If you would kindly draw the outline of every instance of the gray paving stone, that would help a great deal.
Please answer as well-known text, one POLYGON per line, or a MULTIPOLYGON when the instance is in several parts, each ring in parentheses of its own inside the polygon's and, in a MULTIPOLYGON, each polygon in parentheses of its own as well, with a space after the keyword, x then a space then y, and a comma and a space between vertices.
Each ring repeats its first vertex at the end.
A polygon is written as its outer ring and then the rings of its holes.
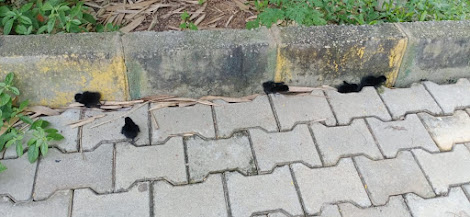
POLYGON ((348 158, 344 159, 341 159, 336 166, 323 168, 311 169, 302 164, 293 164, 292 167, 299 186, 300 193, 303 199, 307 214, 315 214, 319 213, 323 205, 347 201, 355 203, 361 206, 370 206, 371 204, 363 185, 353 163, 352 159, 348 158))
POLYGON ((384 87, 384 91, 380 93, 381 97, 390 111, 393 119, 397 119, 403 116, 407 113, 413 113, 426 111, 435 114, 442 114, 442 110, 434 100, 427 90, 426 90, 422 84, 415 83, 409 88, 402 88, 390 89, 384 87))
POLYGON ((98 195, 89 189, 79 189, 74 191, 73 204, 73 208, 72 213, 73 217, 106 217, 110 216, 117 217, 150 217, 149 187, 149 183, 145 182, 143 183, 139 183, 127 192, 101 195, 98 195))
POLYGON ((311 94, 305 95, 289 95, 275 94, 271 95, 276 113, 280 123, 281 130, 288 130, 292 128, 295 124, 300 122, 319 121, 324 122, 327 126, 332 126, 336 125, 336 120, 332 112, 324 94, 322 90, 314 90, 311 94))
POLYGON ((449 187, 460 184, 466 183, 470 183, 470 151, 463 145, 455 145, 453 152, 448 152, 436 154, 432 154, 422 150, 413 150, 414 153, 420 165, 429 179, 434 190, 438 194, 447 194, 449 187))
POLYGON ((377 140, 378 144, 386 158, 391 158, 395 157, 399 150, 417 148, 419 147, 427 150, 431 152, 436 152, 440 151, 421 122, 416 114, 408 114, 404 120, 393 121, 389 122, 383 122, 375 118, 367 118, 367 121, 373 134, 377 140))
POLYGON ((468 185, 463 185, 462 187, 464 191, 465 191, 467 196, 470 202, 470 184, 466 184, 468 185))
POLYGON ((326 205, 322 207, 321 215, 318 216, 321 217, 342 217, 337 205, 326 205))
POLYGON ((445 197, 438 197, 430 199, 424 199, 420 197, 413 194, 407 194, 405 197, 406 201, 411 212, 414 217, 455 217, 459 216, 464 217, 470 215, 470 203, 468 199, 460 187, 456 187, 451 189, 449 195, 445 197))
POLYGON ((391 120, 391 117, 382 101, 376 91, 373 87, 364 87, 361 92, 357 93, 341 94, 334 90, 326 90, 326 94, 338 121, 338 125, 346 125, 350 123, 352 118, 365 117, 369 117, 373 116, 379 118, 384 121, 391 120))
POLYGON ((317 166, 323 166, 310 133, 307 125, 301 124, 303 125, 297 125, 292 131, 288 132, 268 133, 260 129, 251 129, 249 130, 260 173, 266 173, 272 170, 275 166, 295 162, 302 162, 312 167, 317 166))
POLYGON ((113 156, 113 146, 109 144, 103 144, 94 151, 81 153, 63 154, 56 149, 50 149, 47 157, 41 159, 37 173, 35 185, 35 190, 33 196, 34 200, 40 200, 48 198, 53 193, 57 190, 84 188, 89 187, 99 193, 107 193, 112 191, 112 178, 113 156))
POLYGON ((236 170, 241 172, 246 175, 255 174, 256 168, 252 154, 248 137, 246 135, 238 134, 234 134, 231 138, 215 140, 204 140, 198 136, 194 136, 186 140, 189 169, 189 173, 191 182, 201 181, 210 173, 231 170, 231 171, 236 170))
POLYGON ((151 111, 153 116, 151 121, 152 131, 152 144, 160 143, 164 141, 169 137, 190 133, 194 134, 198 134, 206 138, 215 138, 215 133, 214 122, 212 116, 212 111, 210 106, 198 104, 197 105, 188 107, 175 107, 163 108, 151 111), (158 129, 156 129, 154 122, 158 122, 158 129))
POLYGON ((0 216, 5 217, 24 217, 28 216, 43 217, 69 217, 69 210, 71 207, 72 192, 68 190, 66 191, 59 191, 46 200, 44 201, 31 201, 23 203, 14 203, 5 197, 0 203, 0 216))
POLYGON ((224 137, 228 137, 237 130, 256 127, 260 127, 268 131, 277 131, 277 125, 267 96, 259 96, 252 101, 245 103, 227 103, 221 100, 217 100, 215 103, 220 105, 214 107, 216 115, 216 120, 218 128, 219 134, 218 136, 224 137))
POLYGON ((411 217, 411 215, 408 211, 406 205, 402 196, 392 196, 386 205, 382 206, 366 208, 359 208, 352 204, 348 203, 344 203, 339 205, 343 217, 377 217, 381 216, 386 217, 411 217))
MULTIPOLYGON (((42 117, 40 118, 49 122, 50 122, 50 127, 58 130, 64 137, 64 139, 60 141, 49 141, 50 147, 54 146, 58 148, 64 152, 78 152, 78 128, 73 129, 66 124, 74 121, 78 121, 80 117, 80 110, 76 109, 69 109, 57 116, 50 116, 42 117)), ((16 152, 16 146, 12 146, 5 150, 5 158, 15 158, 18 156, 16 152)), ((25 144, 32 137, 31 133, 26 133, 24 140, 23 140, 25 144)), ((24 145, 25 151, 28 145, 24 145)))
POLYGON ((466 79, 459 79, 456 84, 444 85, 439 85, 428 81, 423 83, 440 106, 446 114, 451 114, 457 109, 470 106, 470 81, 466 79))
POLYGON ((427 198, 435 196, 434 192, 414 159, 411 152, 407 151, 403 151, 398 154, 396 158, 378 161, 373 161, 363 156, 359 156, 355 158, 358 169, 363 178, 369 192, 371 200, 374 205, 385 205, 387 202, 390 196, 412 192, 427 198))
MULTIPOLYGON (((87 110, 85 113, 84 118, 92 117, 97 115, 106 114, 106 116, 95 121, 89 124, 83 126, 82 131, 82 136, 81 145, 84 150, 91 150, 101 143, 109 143, 109 141, 123 140, 127 138, 121 134, 121 130, 124 125, 124 117, 118 118, 123 115, 130 111, 128 110, 116 112, 102 112, 98 110, 87 110), (116 119, 112 121, 94 128, 90 128, 103 122, 105 122, 112 119, 116 119)), ((135 144, 140 145, 149 144, 148 123, 148 106, 146 105, 127 115, 139 126, 140 132, 135 139, 135 144)))
POLYGON ((311 127, 322 157, 324 162, 324 166, 330 166, 335 165, 340 158, 345 157, 363 154, 368 156, 373 159, 381 159, 383 158, 364 120, 363 119, 353 120, 350 126, 326 127, 322 124, 316 123, 312 124, 311 127))
POLYGON ((275 169, 271 174, 246 177, 237 172, 226 173, 227 189, 233 217, 245 216, 249 216, 254 213, 265 212, 265 211, 281 209, 293 216, 298 216, 303 214, 302 209, 293 182, 288 166, 284 166, 275 169))
POLYGON ((208 177, 203 183, 181 186, 172 186, 166 182, 160 181, 154 184, 154 193, 153 191, 154 199, 154 210, 155 216, 187 217, 219 217, 228 216, 228 212, 226 206, 222 181, 222 178, 220 174, 216 174, 208 177))
POLYGON ((418 113, 419 117, 423 120, 423 122, 426 127, 437 145, 441 151, 447 151, 451 150, 454 144, 470 141, 470 116, 464 111, 460 110, 455 112, 453 116, 438 117, 434 117, 426 113, 418 113))
POLYGON ((10 195, 14 200, 19 201, 24 201, 30 199, 32 194, 34 179, 36 171, 37 162, 32 164, 28 161, 27 153, 20 158, 0 161, 8 169, 0 173, 0 195, 10 195))
POLYGON ((164 145, 136 147, 127 143, 122 143, 116 144, 115 182, 116 190, 122 191, 128 189, 135 181, 150 180, 164 179, 175 184, 183 184, 187 183, 186 171, 183 142, 181 137, 170 138, 164 145))

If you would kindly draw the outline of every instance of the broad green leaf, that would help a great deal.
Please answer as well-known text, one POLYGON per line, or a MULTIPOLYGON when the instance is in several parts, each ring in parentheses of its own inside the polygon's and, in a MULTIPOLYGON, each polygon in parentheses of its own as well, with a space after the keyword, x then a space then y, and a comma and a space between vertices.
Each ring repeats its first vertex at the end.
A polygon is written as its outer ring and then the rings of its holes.
POLYGON ((16 152, 19 158, 20 157, 24 154, 24 152, 23 147, 21 142, 18 142, 16 145, 16 152))
POLYGON ((4 35, 9 35, 11 31, 13 24, 14 20, 12 19, 11 19, 7 21, 6 22, 4 26, 4 35))
MULTIPOLYGON (((42 126, 43 121, 44 120, 40 119, 35 121, 31 124, 30 129, 33 130, 37 129, 37 128, 42 126)), ((36 136, 35 133, 37 133, 37 131, 33 132, 34 133, 32 134, 36 136)))
POLYGON ((76 25, 80 25, 81 23, 81 21, 76 19, 72 20, 71 22, 76 25))
POLYGON ((26 116, 20 116, 20 118, 19 116, 20 120, 28 124, 32 124, 33 122, 33 121, 30 117, 26 116))
POLYGON ((61 6, 58 10, 59 11, 65 11, 63 12, 70 10, 70 7, 66 5, 61 6))
POLYGON ((51 138, 56 141, 59 141, 65 138, 60 134, 56 133, 51 133, 53 134, 49 134, 47 137, 51 138))
POLYGON ((11 140, 14 136, 14 134, 12 133, 4 133, 6 134, 2 134, 0 137, 0 151, 4 149, 2 148, 4 148, 7 141, 11 140))
MULTIPOLYGON (((19 92, 18 88, 11 86, 10 85, 9 89, 11 92, 17 96, 20 95, 20 90, 19 92)), ((22 26, 24 25, 20 25, 18 26, 22 26)), ((30 27, 31 29, 31 26, 30 27)))
POLYGON ((8 11, 10 11, 7 6, 1 6, 0 9, 0 17, 1 17, 5 16, 8 11))
POLYGON ((50 134, 51 133, 57 133, 58 131, 58 130, 53 128, 49 128, 44 130, 45 132, 50 134))
POLYGON ((10 146, 16 142, 16 140, 14 139, 9 140, 6 144, 5 147, 5 148, 9 148, 10 146))
POLYGON ((11 96, 6 93, 1 93, 0 96, 0 106, 3 106, 10 102, 11 98, 11 96))
POLYGON ((31 146, 30 148, 29 146, 28 153, 28 160, 31 162, 29 163, 33 163, 38 159, 39 153, 39 148, 35 146, 31 146))
POLYGON ((43 5, 42 10, 46 11, 51 10, 53 10, 53 6, 48 2, 47 2, 43 5))
POLYGON ((36 145, 34 146, 39 148, 45 141, 41 138, 37 140, 35 144, 36 145))
POLYGON ((16 15, 16 13, 12 11, 8 11, 7 13, 6 11, 5 17, 10 18, 17 16, 16 15))
POLYGON ((47 29, 48 33, 51 33, 55 25, 56 19, 57 18, 53 17, 52 18, 51 17, 47 23, 47 29))
POLYGON ((15 32, 21 35, 25 35, 27 31, 27 28, 23 25, 17 25, 15 28, 15 32))
POLYGON ((5 82, 7 85, 11 85, 13 81, 14 77, 14 73, 12 72, 10 72, 10 74, 9 72, 5 78, 5 82))
POLYGON ((30 18, 26 16, 22 15, 19 17, 20 22, 27 25, 32 25, 32 22, 30 18))
POLYGON ((87 13, 84 13, 83 15, 83 19, 88 22, 94 25, 96 25, 97 22, 95 18, 91 15, 87 13))
POLYGON ((30 10, 34 3, 32 2, 27 4, 26 4, 21 7, 20 11, 24 13, 25 12, 29 10, 30 10))
POLYGON ((48 151, 48 144, 45 142, 43 142, 40 148, 41 152, 41 153, 43 156, 47 155, 48 151))
POLYGON ((190 16, 188 12, 186 11, 184 11, 180 16, 183 21, 186 21, 190 16))
POLYGON ((22 111, 28 106, 29 102, 30 101, 27 100, 23 101, 20 103, 19 110, 22 111))
POLYGON ((45 26, 42 26, 38 29, 37 34, 41 34, 45 32, 47 29, 47 25, 43 25, 45 26))
POLYGON ((35 138, 31 138, 27 143, 28 147, 32 146, 36 143, 37 139, 35 138))

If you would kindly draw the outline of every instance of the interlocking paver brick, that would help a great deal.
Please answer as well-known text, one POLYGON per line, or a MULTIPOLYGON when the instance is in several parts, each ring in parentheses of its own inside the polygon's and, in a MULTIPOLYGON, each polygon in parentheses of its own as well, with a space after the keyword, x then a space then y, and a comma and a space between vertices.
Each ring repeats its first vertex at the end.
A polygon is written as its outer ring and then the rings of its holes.
POLYGON ((57 190, 68 189, 73 189, 90 187, 95 191, 99 193, 107 193, 112 191, 112 178, 113 156, 113 146, 109 144, 104 144, 91 152, 76 153, 68 154, 64 154, 56 149, 50 149, 47 157, 41 159, 37 173, 35 185, 35 190, 33 196, 35 200, 45 199, 57 190))
POLYGON ((359 117, 369 117, 373 116, 385 121, 391 120, 391 117, 382 101, 376 91, 373 87, 364 87, 360 93, 355 93, 341 94, 334 90, 326 90, 326 94, 334 112, 337 118, 339 125, 345 125, 351 122, 351 119, 359 117))
MULTIPOLYGON (((59 141, 50 141, 49 144, 50 147, 54 146, 61 150, 65 152, 78 152, 78 128, 72 128, 66 125, 71 122, 80 120, 80 110, 74 109, 70 109, 65 111, 59 115, 55 116, 51 116, 41 117, 41 119, 51 122, 49 126, 58 130, 64 137, 64 139, 59 141)), ((18 156, 16 152, 16 146, 12 146, 5 150, 5 158, 15 158, 18 156)), ((24 141, 28 141, 32 137, 31 133, 26 132, 25 136, 24 141)), ((25 144, 24 149, 26 150, 27 146, 25 144)))
POLYGON ((295 162, 302 162, 312 167, 315 166, 321 166, 322 164, 307 125, 301 124, 303 125, 297 125, 291 132, 268 133, 260 129, 253 129, 249 130, 260 173, 266 173, 272 170, 277 165, 295 162))
POLYGON ((447 194, 448 190, 450 186, 465 183, 470 183, 470 151, 463 145, 455 145, 453 152, 448 152, 436 154, 432 154, 422 150, 413 150, 416 157, 424 172, 429 179, 434 190, 438 194, 447 194))
POLYGON ((393 121, 389 122, 383 122, 375 118, 367 118, 367 121, 385 157, 392 158, 401 150, 421 147, 422 148, 432 152, 439 152, 438 148, 416 114, 408 114, 404 120, 393 121))
POLYGON ((72 192, 68 190, 66 191, 59 191, 45 201, 31 201, 24 203, 14 203, 6 198, 3 198, 3 201, 0 201, 0 216, 5 217, 24 217, 28 216, 43 217, 69 217, 69 209, 71 209, 70 202, 71 202, 72 192))
POLYGON ((192 182, 197 181, 202 181, 209 173, 230 170, 237 170, 245 174, 254 174, 256 171, 256 167, 253 158, 248 137, 246 135, 238 134, 234 134, 231 138, 215 140, 205 140, 199 137, 194 136, 186 140, 190 179, 192 182))
POLYGON ((364 120, 362 119, 356 119, 349 126, 327 127, 318 123, 314 123, 311 127, 325 165, 323 166, 331 166, 336 164, 341 157, 345 157, 362 154, 366 155, 374 159, 381 159, 383 158, 364 120))
POLYGON ((175 184, 183 184, 187 183, 186 171, 183 142, 181 137, 174 137, 169 140, 163 145, 136 147, 127 143, 122 143, 116 144, 115 182, 116 189, 120 191, 129 188, 135 181, 165 179, 175 184))
POLYGON ((454 144, 459 143, 466 142, 470 141, 470 116, 464 111, 460 110, 455 112, 453 116, 439 117, 434 117, 426 113, 420 113, 417 115, 422 119, 424 124, 427 128, 432 137, 440 150, 447 151, 451 150, 454 144))
POLYGON ((216 120, 218 128, 219 136, 224 137, 228 137, 235 131, 242 129, 257 127, 260 127, 268 131, 277 131, 277 125, 267 96, 259 96, 252 101, 245 103, 228 103, 219 99, 215 103, 220 105, 214 107, 216 115, 216 120))
POLYGON ((202 183, 183 186, 174 186, 162 181, 157 182, 154 186, 154 193, 153 191, 154 199, 154 210, 155 216, 187 217, 219 217, 228 216, 225 200, 221 174, 211 175, 202 183))
POLYGON ((383 100, 390 111, 393 119, 397 119, 403 116, 407 113, 413 113, 426 111, 435 114, 441 114, 442 110, 434 100, 427 90, 426 90, 422 84, 415 83, 409 88, 398 88, 394 89, 384 88, 384 91, 380 94, 383 100))
MULTIPOLYGON (((124 125, 124 117, 118 118, 130 111, 129 110, 116 112, 108 113, 96 110, 87 110, 84 115, 86 119, 87 118, 103 114, 106 114, 106 116, 95 121, 89 124, 83 126, 82 130, 82 134, 81 145, 83 150, 90 150, 96 147, 100 143, 104 142, 107 143, 110 141, 122 140, 126 139, 124 135, 121 134, 121 130, 124 125), (115 119, 108 123, 95 127, 94 126, 113 119, 115 119)), ((139 126, 140 132, 135 139, 135 143, 138 145, 142 145, 149 144, 148 113, 148 107, 149 106, 145 105, 129 114, 128 116, 139 126)))
POLYGON ((215 138, 215 130, 211 107, 206 105, 198 104, 194 106, 184 107, 175 107, 163 108, 151 111, 152 115, 151 119, 152 133, 152 144, 160 143, 164 141, 169 137, 191 133, 198 134, 206 138, 215 138), (156 121, 158 125, 158 130, 154 123, 156 121))
POLYGON ((303 199, 307 213, 310 214, 315 214, 319 212, 324 204, 329 204, 348 201, 355 203, 361 206, 370 206, 371 204, 363 185, 353 163, 352 159, 348 158, 339 161, 337 165, 333 167, 311 169, 302 164, 293 164, 292 167, 299 186, 300 193, 303 199))
POLYGON ((303 214, 302 210, 288 166, 287 166, 277 168, 270 174, 246 177, 237 172, 227 173, 226 178, 229 197, 233 217, 245 216, 249 216, 254 213, 272 210, 282 209, 283 210, 291 215, 296 216, 303 214))
POLYGON ((149 185, 146 181, 143 183, 139 183, 127 192, 117 193, 102 195, 98 195, 89 189, 79 189, 74 191, 73 204, 73 208, 72 213, 73 217, 106 217, 110 216, 115 217, 150 217, 149 185))
POLYGON ((406 205, 402 196, 392 196, 386 205, 382 206, 366 208, 359 208, 352 204, 348 203, 344 203, 339 205, 343 217, 381 217, 379 216, 388 217, 411 217, 411 215, 407 209, 406 205))
POLYGON ((406 201, 411 212, 414 217, 455 217, 459 216, 464 217, 470 215, 470 203, 468 199, 460 187, 456 187, 451 189, 449 195, 444 197, 439 197, 428 199, 424 199, 416 195, 412 194, 407 194, 405 197, 406 201))
POLYGON ((434 192, 413 157, 411 152, 407 151, 398 153, 397 158, 377 161, 370 160, 363 156, 359 156, 355 158, 358 169, 362 176, 369 192, 371 200, 374 205, 385 205, 390 196, 412 192, 427 198, 435 196, 434 192))
POLYGON ((278 94, 271 95, 273 102, 274 107, 280 124, 281 130, 288 130, 292 128, 295 124, 300 122, 319 121, 324 122, 327 126, 332 126, 336 125, 336 120, 331 110, 325 95, 322 90, 314 90, 311 94, 305 95, 297 95, 293 96, 278 94))
POLYGON ((321 215, 318 216, 321 217, 342 217, 337 205, 326 205, 322 207, 321 215))
POLYGON ((0 161, 8 169, 0 173, 0 195, 10 195, 14 200, 19 201, 24 201, 30 199, 32 194, 34 180, 37 166, 37 162, 32 164, 28 160, 27 153, 20 158, 0 161))
POLYGON ((470 202, 470 184, 466 184, 468 185, 463 185, 462 187, 466 193, 467 196, 470 202))
POLYGON ((446 114, 451 114, 457 109, 470 106, 470 81, 466 79, 459 79, 456 84, 444 85, 439 85, 432 82, 424 82, 424 84, 436 101, 440 106, 446 114))

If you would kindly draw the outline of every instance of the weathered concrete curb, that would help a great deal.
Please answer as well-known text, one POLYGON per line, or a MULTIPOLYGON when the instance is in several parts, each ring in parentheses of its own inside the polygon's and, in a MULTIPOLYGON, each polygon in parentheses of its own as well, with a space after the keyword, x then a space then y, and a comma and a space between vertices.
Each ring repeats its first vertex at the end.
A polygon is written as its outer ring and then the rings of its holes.
POLYGON ((155 94, 172 94, 191 97, 210 95, 239 96, 262 92, 260 84, 264 81, 273 79, 295 85, 317 86, 325 84, 335 86, 344 80, 356 82, 366 74, 384 74, 389 78, 387 85, 402 87, 423 79, 443 83, 462 77, 470 77, 470 21, 443 21, 439 22, 426 22, 355 26, 296 27, 249 30, 188 31, 180 32, 138 32, 126 34, 112 33, 93 33, 34 36, 0 36, 0 74, 4 75, 11 71, 15 72, 18 86, 23 93, 22 98, 29 99, 31 103, 53 106, 62 106, 72 101, 74 92, 85 90, 101 91, 105 100, 127 100, 155 94))

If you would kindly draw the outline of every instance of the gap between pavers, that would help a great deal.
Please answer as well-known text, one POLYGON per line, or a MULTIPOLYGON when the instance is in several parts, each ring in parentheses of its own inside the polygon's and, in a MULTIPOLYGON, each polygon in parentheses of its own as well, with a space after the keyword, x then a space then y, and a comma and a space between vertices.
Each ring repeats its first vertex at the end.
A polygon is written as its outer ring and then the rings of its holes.
POLYGON ((27 216, 44 217, 69 217, 69 210, 71 210, 72 191, 68 190, 55 192, 51 197, 44 201, 30 201, 22 203, 14 203, 6 198, 2 198, 0 202, 0 216, 5 217, 23 217, 27 216))
POLYGON ((431 198, 429 199, 424 199, 414 194, 406 194, 405 199, 411 212, 414 217, 454 217, 454 214, 461 215, 465 216, 465 215, 470 213, 470 202, 464 193, 461 187, 455 187, 450 190, 449 196, 431 198))

